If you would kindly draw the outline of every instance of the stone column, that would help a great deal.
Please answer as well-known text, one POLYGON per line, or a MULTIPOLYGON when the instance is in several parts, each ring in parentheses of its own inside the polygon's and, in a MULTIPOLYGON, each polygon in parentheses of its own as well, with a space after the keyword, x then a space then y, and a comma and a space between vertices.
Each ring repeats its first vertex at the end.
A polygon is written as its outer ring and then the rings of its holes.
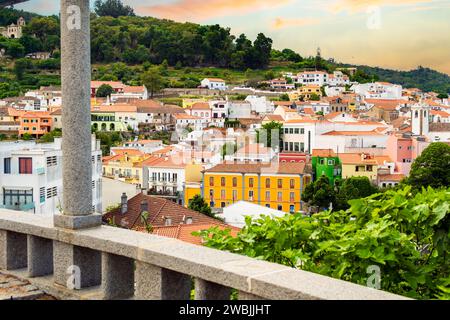
MULTIPOLYGON (((62 90, 62 110, 63 138, 62 142, 63 164, 63 214, 55 215, 54 220, 55 227, 75 230, 96 227, 101 225, 101 214, 93 214, 92 203, 92 165, 91 161, 92 153, 90 99, 91 63, 90 54, 90 13, 89 0, 61 0, 61 68, 62 90)), ((54 241, 54 275, 55 283, 73 289, 79 289, 99 285, 101 281, 101 256, 100 252, 66 243, 54 241)))
POLYGON ((90 15, 89 0, 61 0, 61 68, 62 90, 62 113, 63 135, 62 147, 63 155, 63 215, 55 215, 55 226, 72 229, 80 229, 101 225, 101 215, 93 215, 92 203, 91 126, 90 99, 91 64, 90 53, 90 15))

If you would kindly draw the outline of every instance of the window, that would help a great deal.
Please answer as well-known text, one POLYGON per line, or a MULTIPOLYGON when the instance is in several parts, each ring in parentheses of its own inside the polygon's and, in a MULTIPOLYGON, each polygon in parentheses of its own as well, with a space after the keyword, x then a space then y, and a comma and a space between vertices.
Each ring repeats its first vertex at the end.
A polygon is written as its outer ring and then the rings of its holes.
POLYGON ((334 159, 330 159, 329 161, 328 159, 328 165, 334 165, 335 163, 334 159))
POLYGON ((304 128, 300 128, 300 134, 304 134, 305 133, 305 129, 304 128))
POLYGON ((166 216, 165 221, 165 226, 171 226, 172 225, 172 221, 171 218, 167 218, 166 216))
POLYGON ((214 197, 214 190, 212 189, 210 189, 210 193, 208 194, 210 194, 210 198, 213 199, 214 197))
POLYGON ((226 199, 226 194, 225 190, 221 190, 221 199, 224 200, 226 199))
POLYGON ((282 205, 278 205, 277 208, 279 211, 282 211, 283 209, 282 205))
POLYGON ((92 156, 91 158, 92 164, 95 164, 95 156, 92 156))
POLYGON ((57 195, 57 187, 53 187, 51 188, 47 188, 47 199, 49 199, 53 197, 56 197, 57 195))
POLYGON ((266 188, 270 188, 270 180, 268 177, 266 180, 266 188))
POLYGON ((283 198, 282 193, 283 192, 278 192, 277 195, 277 201, 280 202, 281 202, 283 198))
POLYGON ((4 174, 11 174, 11 158, 4 158, 4 174))
POLYGON ((221 208, 225 208, 226 205, 225 202, 221 202, 221 208))
POLYGON ((278 187, 278 188, 282 188, 282 179, 278 179, 277 183, 278 187))
POLYGON ((320 166, 321 165, 324 165, 325 163, 325 159, 321 158, 319 161, 320 166))
POLYGON ((373 171, 373 166, 372 165, 368 165, 366 170, 369 171, 373 171))
POLYGON ((225 185, 225 177, 221 177, 221 186, 224 187, 225 185))
POLYGON ((32 158, 19 158, 19 174, 32 174, 32 158))
POLYGON ((97 161, 100 162, 101 160, 101 155, 97 155, 97 161))
POLYGON ((293 134, 294 133, 294 129, 292 128, 290 128, 289 131, 290 134, 293 134))
POLYGON ((237 187, 237 178, 235 177, 232 179, 233 187, 237 187))
POLYGON ((272 207, 269 205, 271 204, 269 204, 264 205, 268 208, 272 207))
POLYGON ((187 217, 186 222, 186 224, 192 224, 193 222, 193 218, 191 217, 187 217))
POLYGON ((249 192, 249 200, 252 201, 253 201, 254 192, 251 190, 249 192))
POLYGON ((255 179, 251 178, 249 180, 249 187, 253 188, 254 184, 254 180, 255 179))
POLYGON ((95 181, 92 181, 92 188, 94 191, 95 187, 95 181))
POLYGON ((24 204, 28 204, 33 203, 33 190, 17 190, 3 189, 3 204, 7 206, 18 206, 24 204))
POLYGON ((290 192, 290 202, 294 202, 295 200, 295 193, 294 192, 290 192))
POLYGON ((295 188, 295 180, 294 179, 290 179, 290 188, 293 189, 295 188))
POLYGON ((290 205, 290 213, 294 213, 295 211, 295 206, 294 205, 290 205))
POLYGON ((237 199, 237 190, 233 190, 232 193, 233 202, 234 201, 238 200, 237 199))
POLYGON ((209 180, 209 184, 210 186, 214 186, 214 177, 210 177, 209 180))
POLYGON ((265 199, 266 201, 270 201, 270 191, 266 191, 265 194, 265 199))
POLYGON ((296 133, 294 134, 299 134, 300 131, 299 128, 296 128, 294 132, 296 133))
POLYGON ((294 145, 294 151, 299 152, 300 150, 300 146, 299 142, 295 142, 294 145))
POLYGON ((289 133, 289 129, 287 128, 285 128, 284 131, 285 134, 288 134, 289 133))
POLYGON ((40 198, 40 203, 44 203, 45 201, 45 187, 41 187, 40 190, 39 194, 40 198))
POLYGON ((57 157, 55 156, 50 156, 52 157, 47 157, 46 159, 47 167, 54 166, 58 165, 57 164, 57 157))

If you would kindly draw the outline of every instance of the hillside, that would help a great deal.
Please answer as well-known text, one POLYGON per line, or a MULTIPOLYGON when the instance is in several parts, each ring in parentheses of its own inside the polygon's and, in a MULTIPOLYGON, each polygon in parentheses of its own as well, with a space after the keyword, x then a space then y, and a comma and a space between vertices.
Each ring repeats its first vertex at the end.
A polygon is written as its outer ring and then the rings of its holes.
MULTIPOLYGON (((272 40, 261 33, 252 41, 243 34, 238 37, 232 35, 230 29, 215 25, 206 26, 192 23, 180 23, 169 20, 135 16, 114 18, 110 17, 98 17, 92 14, 92 46, 93 78, 104 80, 120 80, 127 83, 140 84, 140 74, 154 65, 163 65, 164 86, 177 87, 197 86, 203 77, 212 76, 222 77, 231 84, 242 84, 248 80, 255 81, 277 76, 283 71, 291 71, 295 72, 318 67, 331 72, 337 67, 351 65, 339 64, 314 57, 304 57, 288 48, 281 51, 272 49, 272 40)), ((45 17, 12 9, 0 9, 0 25, 7 25, 23 15, 28 21, 22 39, 8 39, 0 37, 0 49, 4 49, 12 59, 0 60, 0 98, 19 94, 27 89, 46 85, 59 83, 59 21, 57 16, 45 17), (22 59, 26 54, 38 51, 48 51, 53 53, 52 59, 41 62, 22 59)), ((353 80, 361 82, 367 82, 375 80, 399 83, 406 87, 416 87, 426 91, 446 92, 450 93, 450 76, 427 68, 420 67, 416 70, 405 72, 365 66, 357 66, 360 70, 353 80)))

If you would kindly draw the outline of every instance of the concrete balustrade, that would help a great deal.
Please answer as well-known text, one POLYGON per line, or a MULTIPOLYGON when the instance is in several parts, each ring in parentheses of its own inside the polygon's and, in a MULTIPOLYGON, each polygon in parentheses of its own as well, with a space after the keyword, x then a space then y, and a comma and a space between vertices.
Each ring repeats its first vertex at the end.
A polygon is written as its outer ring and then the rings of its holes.
POLYGON ((195 298, 199 300, 229 300, 231 288, 239 290, 239 299, 407 299, 400 296, 316 274, 217 250, 185 243, 175 239, 161 237, 114 227, 104 226, 80 230, 76 230, 54 227, 52 217, 31 215, 16 211, 0 210, 0 271, 20 275, 41 288, 63 298, 82 299, 190 299, 191 288, 195 282, 195 298), (71 281, 75 261, 84 265, 80 269, 80 288, 70 287, 77 281, 71 281), (73 255, 61 255, 62 252, 73 252, 73 255), (70 246, 72 250, 66 250, 64 246, 70 246))

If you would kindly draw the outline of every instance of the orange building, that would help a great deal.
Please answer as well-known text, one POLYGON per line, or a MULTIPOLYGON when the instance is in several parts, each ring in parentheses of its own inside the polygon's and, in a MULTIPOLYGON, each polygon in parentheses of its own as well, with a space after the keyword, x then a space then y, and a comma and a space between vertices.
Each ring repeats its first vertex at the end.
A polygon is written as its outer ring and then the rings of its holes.
POLYGON ((51 132, 52 122, 52 118, 49 112, 26 112, 20 116, 19 136, 23 136, 26 133, 30 134, 34 137, 38 138, 47 133, 51 132))

